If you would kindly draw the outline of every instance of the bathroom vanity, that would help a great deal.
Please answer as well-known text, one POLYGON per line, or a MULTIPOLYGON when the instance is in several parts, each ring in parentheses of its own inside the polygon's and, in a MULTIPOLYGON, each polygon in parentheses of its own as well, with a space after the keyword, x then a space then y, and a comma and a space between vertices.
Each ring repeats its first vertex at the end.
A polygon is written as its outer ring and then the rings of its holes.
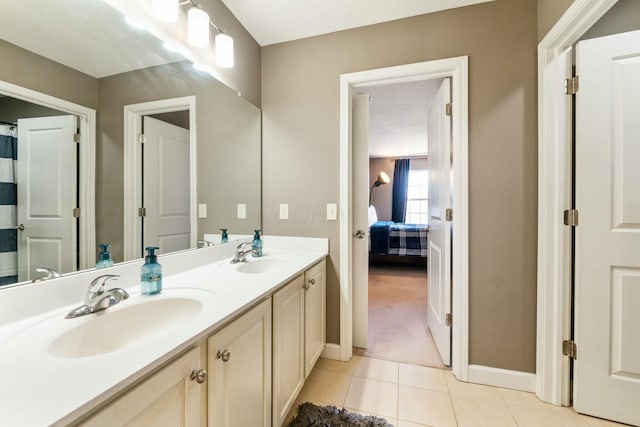
POLYGON ((4 290, 0 305, 0 423, 13 426, 60 425, 173 425, 258 426, 281 425, 325 345, 325 259, 328 253, 328 240, 266 236, 263 257, 236 264, 229 263, 236 247, 234 243, 176 253, 158 258, 165 271, 163 292, 158 295, 140 295, 138 274, 141 261, 129 262, 103 270, 82 272, 49 281, 4 290), (64 319, 65 314, 81 302, 89 282, 101 274, 120 274, 116 285, 127 290, 132 297, 103 311, 74 319, 64 319))

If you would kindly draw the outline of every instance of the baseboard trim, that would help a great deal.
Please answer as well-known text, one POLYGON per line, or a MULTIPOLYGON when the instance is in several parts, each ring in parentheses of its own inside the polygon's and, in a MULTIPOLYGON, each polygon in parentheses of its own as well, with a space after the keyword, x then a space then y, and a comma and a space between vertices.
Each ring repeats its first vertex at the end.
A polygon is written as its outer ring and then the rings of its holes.
POLYGON ((336 344, 328 343, 326 343, 324 349, 322 352, 320 357, 328 359, 336 360, 340 360, 340 345, 336 344))
POLYGON ((468 378, 469 382, 486 385, 500 387, 522 391, 531 392, 535 392, 536 384, 536 375, 532 373, 495 368, 481 365, 469 365, 468 372, 468 378))

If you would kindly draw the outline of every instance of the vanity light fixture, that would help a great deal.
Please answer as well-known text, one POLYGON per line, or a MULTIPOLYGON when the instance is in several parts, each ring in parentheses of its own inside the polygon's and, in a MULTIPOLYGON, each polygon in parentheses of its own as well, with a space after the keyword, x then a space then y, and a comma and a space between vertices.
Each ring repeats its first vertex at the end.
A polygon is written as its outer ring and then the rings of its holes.
POLYGON ((234 43, 233 38, 228 35, 221 32, 215 38, 215 50, 216 62, 220 67, 227 68, 232 68, 234 65, 234 43))
POLYGON ((187 13, 187 23, 188 43, 195 47, 203 48, 209 46, 209 26, 212 26, 218 33, 215 37, 215 52, 216 64, 223 68, 232 68, 234 65, 234 40, 219 27, 211 21, 209 16, 200 6, 195 0, 184 0, 179 3, 181 6, 187 5, 191 6, 187 13))
POLYGON ((187 16, 188 16, 187 23, 188 21, 187 29, 188 43, 195 47, 204 48, 209 45, 209 15, 204 10, 194 7, 188 11, 187 16))
POLYGON ((161 20, 167 22, 177 22, 179 13, 180 0, 153 0, 153 11, 156 16, 161 20))

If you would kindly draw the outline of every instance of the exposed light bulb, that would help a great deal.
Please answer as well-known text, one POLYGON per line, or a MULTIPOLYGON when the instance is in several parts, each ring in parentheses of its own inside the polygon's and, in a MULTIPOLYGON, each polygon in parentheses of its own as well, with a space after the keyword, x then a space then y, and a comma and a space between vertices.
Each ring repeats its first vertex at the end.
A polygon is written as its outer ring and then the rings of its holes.
POLYGON ((188 34, 188 41, 192 46, 202 48, 209 46, 209 15, 201 9, 193 8, 188 11, 188 26, 187 30, 188 34))
POLYGON ((234 43, 233 38, 226 34, 222 33, 215 36, 215 47, 216 63, 221 67, 226 68, 230 68, 234 66, 234 43))
POLYGON ((175 22, 178 20, 179 8, 179 0, 153 0, 153 11, 156 16, 161 20, 167 22, 175 22))

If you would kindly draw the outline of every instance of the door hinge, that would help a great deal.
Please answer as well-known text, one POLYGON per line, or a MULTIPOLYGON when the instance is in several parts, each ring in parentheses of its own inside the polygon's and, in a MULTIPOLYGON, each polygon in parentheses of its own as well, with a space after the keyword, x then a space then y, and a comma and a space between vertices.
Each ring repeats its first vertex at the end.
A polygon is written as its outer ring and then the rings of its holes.
POLYGON ((451 103, 447 103, 445 107, 445 111, 447 116, 451 116, 452 114, 452 105, 451 103))
POLYGON ((146 139, 145 140, 145 135, 143 133, 139 133, 138 136, 138 143, 143 144, 144 144, 146 139))
POLYGON ((573 76, 573 77, 566 79, 565 80, 564 89, 564 93, 568 95, 575 95, 579 89, 579 77, 577 76, 573 76))
POLYGON ((73 135, 73 139, 75 143, 80 143, 81 141, 81 135, 80 133, 76 133, 73 135))
POLYGON ((562 343, 562 347, 563 355, 568 356, 573 359, 577 359, 577 344, 572 340, 564 340, 562 343))
POLYGON ((579 222, 579 214, 578 210, 574 209, 569 209, 571 210, 565 210, 564 213, 564 225, 573 227, 578 226, 579 222))
POLYGON ((445 325, 449 327, 452 326, 452 315, 451 313, 447 313, 445 316, 445 325))
POLYGON ((142 207, 140 209, 139 207, 138 213, 139 217, 146 217, 146 208, 142 207))
POLYGON ((81 208, 74 208, 73 211, 73 217, 76 218, 80 218, 81 216, 81 208))
POLYGON ((451 222, 453 218, 453 212, 451 208, 447 208, 445 212, 445 217, 446 221, 451 222))

